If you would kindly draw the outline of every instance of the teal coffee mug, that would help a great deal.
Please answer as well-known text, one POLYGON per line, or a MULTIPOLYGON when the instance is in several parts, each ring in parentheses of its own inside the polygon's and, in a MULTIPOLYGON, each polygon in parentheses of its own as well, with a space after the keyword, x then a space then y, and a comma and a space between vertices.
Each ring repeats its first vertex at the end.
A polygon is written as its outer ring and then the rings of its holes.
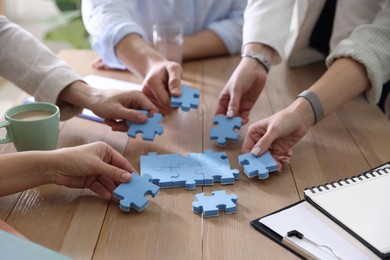
POLYGON ((5 121, 0 122, 0 128, 6 127, 6 136, 0 139, 0 144, 12 142, 14 145, 17 151, 40 150, 52 150, 56 149, 58 140, 60 120, 60 109, 55 105, 50 103, 40 102, 24 104, 13 107, 6 111, 5 116, 5 121))

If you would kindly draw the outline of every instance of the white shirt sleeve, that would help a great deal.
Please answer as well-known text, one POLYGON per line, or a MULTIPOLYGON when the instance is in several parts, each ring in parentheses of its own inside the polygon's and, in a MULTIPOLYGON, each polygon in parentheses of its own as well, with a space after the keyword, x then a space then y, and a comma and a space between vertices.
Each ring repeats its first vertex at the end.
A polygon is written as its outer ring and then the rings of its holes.
POLYGON ((249 0, 244 15, 243 40, 243 45, 256 42, 268 45, 276 50, 279 57, 276 61, 277 63, 286 58, 285 47, 287 41, 290 33, 293 12, 295 0, 285 0, 281 1, 269 0, 249 0))

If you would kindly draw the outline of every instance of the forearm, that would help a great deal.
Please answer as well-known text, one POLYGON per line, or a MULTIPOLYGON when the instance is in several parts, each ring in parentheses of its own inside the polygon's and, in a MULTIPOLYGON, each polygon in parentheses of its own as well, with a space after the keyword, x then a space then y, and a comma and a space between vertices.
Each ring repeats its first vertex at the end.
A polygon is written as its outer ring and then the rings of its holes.
MULTIPOLYGON (((340 58, 333 63, 333 64, 320 79, 311 86, 309 90, 315 94, 321 102, 324 113, 324 117, 328 116, 348 101, 351 100, 370 88, 370 85, 365 68, 363 65, 350 58, 340 58)), ((309 115, 314 113, 311 107, 306 105, 299 112, 306 115, 305 118, 309 118, 314 124, 314 118, 309 115)), ((305 98, 300 98, 295 101, 298 102, 309 103, 305 98)))
POLYGON ((154 64, 165 60, 165 58, 145 42, 139 35, 135 34, 130 34, 124 38, 116 45, 115 49, 116 55, 121 62, 123 64, 131 71, 141 77, 144 78, 154 64))
POLYGON ((82 81, 75 81, 66 87, 60 94, 58 100, 60 102, 65 102, 81 108, 86 108, 90 109, 92 105, 97 103, 100 95, 100 91, 88 85, 82 81))
POLYGON ((188 60, 216 56, 224 55, 228 54, 228 50, 223 42, 213 31, 209 30, 204 30, 194 35, 185 37, 183 41, 183 60, 188 60))
POLYGON ((277 63, 279 58, 277 52, 271 47, 267 45, 260 43, 247 43, 249 44, 245 44, 242 48, 242 51, 247 52, 254 52, 262 55, 268 60, 270 64, 275 64, 277 63))
POLYGON ((6 154, 0 156, 0 196, 4 196, 45 184, 51 183, 52 179, 50 174, 50 170, 52 163, 48 152, 36 151, 29 152, 22 152, 6 154))

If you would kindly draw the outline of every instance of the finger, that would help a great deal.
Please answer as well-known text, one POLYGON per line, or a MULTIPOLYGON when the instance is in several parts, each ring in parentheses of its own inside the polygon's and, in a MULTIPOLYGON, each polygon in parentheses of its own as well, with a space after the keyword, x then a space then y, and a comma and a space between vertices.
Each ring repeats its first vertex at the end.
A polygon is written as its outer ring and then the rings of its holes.
POLYGON ((166 108, 170 107, 170 97, 165 85, 162 83, 158 83, 160 84, 156 84, 152 90, 153 95, 158 104, 155 104, 161 109, 168 109, 166 108))
POLYGON ((242 111, 241 116, 241 120, 242 126, 248 123, 249 121, 249 117, 250 111, 242 111))
POLYGON ((256 156, 259 156, 263 154, 267 151, 268 151, 271 145, 277 137, 272 134, 272 131, 267 131, 259 140, 255 145, 251 151, 252 154, 256 156))
POLYGON ((128 126, 126 122, 122 120, 121 121, 111 120, 106 119, 105 118, 104 123, 111 127, 112 131, 125 132, 127 132, 129 127, 128 126))
POLYGON ((279 155, 281 156, 277 155, 273 155, 274 158, 280 162, 284 164, 290 164, 290 158, 291 157, 287 156, 279 155))
POLYGON ((89 189, 97 194, 97 195, 106 200, 111 200, 112 196, 112 192, 109 190, 102 184, 97 181, 95 181, 90 185, 89 189))
POLYGON ((137 108, 148 111, 151 113, 158 112, 159 110, 156 106, 151 99, 150 99, 145 95, 142 92, 136 91, 134 92, 133 93, 133 97, 135 100, 137 104, 138 102, 137 108))
POLYGON ((218 101, 217 109, 216 110, 215 114, 218 115, 226 115, 227 111, 228 103, 229 105, 230 95, 223 92, 225 91, 223 90, 220 95, 218 101))
POLYGON ((237 91, 232 91, 230 100, 228 106, 226 116, 229 117, 233 117, 239 115, 240 113, 239 109, 240 107, 241 93, 237 93, 237 91))
MULTIPOLYGON (((117 176, 113 178, 110 178, 117 182, 125 182, 130 180, 130 175, 127 173, 131 173, 136 172, 132 165, 129 162, 129 161, 118 152, 110 146, 105 143, 101 142, 101 144, 105 146, 103 147, 106 149, 103 153, 104 155, 102 159, 109 164, 104 164, 109 167, 114 168, 112 174, 116 174, 117 176), (126 176, 121 176, 124 172, 126 176), (114 170, 118 170, 115 173, 114 170)), ((106 176, 108 176, 104 174, 100 175, 106 176)))
POLYGON ((133 123, 137 123, 141 124, 146 122, 147 120, 147 115, 139 111, 131 109, 122 108, 118 111, 118 115, 120 118, 133 123))
POLYGON ((181 85, 181 79, 182 71, 179 65, 178 64, 174 64, 174 65, 168 67, 168 85, 169 91, 172 96, 180 96, 182 92, 181 85))

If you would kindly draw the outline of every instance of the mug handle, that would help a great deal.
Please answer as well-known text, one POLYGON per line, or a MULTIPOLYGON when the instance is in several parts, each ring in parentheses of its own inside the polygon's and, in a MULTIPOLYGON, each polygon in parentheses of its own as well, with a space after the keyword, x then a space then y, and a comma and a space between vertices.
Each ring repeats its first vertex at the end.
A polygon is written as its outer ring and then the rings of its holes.
POLYGON ((3 144, 8 143, 13 141, 12 136, 11 138, 10 132, 8 128, 9 124, 10 125, 9 121, 2 121, 4 122, 0 122, 0 128, 1 128, 5 127, 7 131, 6 136, 2 138, 0 138, 0 144, 3 144))

